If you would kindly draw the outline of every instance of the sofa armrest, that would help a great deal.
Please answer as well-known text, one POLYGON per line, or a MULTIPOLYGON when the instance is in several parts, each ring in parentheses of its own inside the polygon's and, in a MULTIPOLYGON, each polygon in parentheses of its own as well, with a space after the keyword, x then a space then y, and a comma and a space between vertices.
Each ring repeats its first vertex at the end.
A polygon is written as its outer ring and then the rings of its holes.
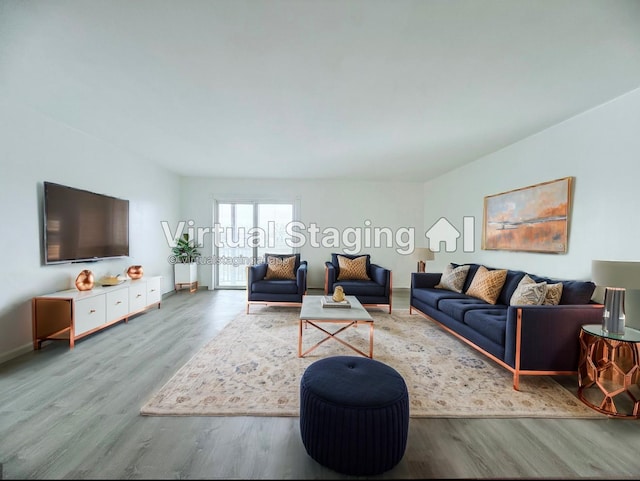
POLYGON ((267 266, 266 262, 254 265, 249 265, 247 268, 247 290, 250 294, 252 284, 257 281, 264 279, 265 275, 266 277, 267 266))
POLYGON ((432 288, 436 286, 440 281, 442 274, 440 273, 423 273, 413 272, 411 275, 411 288, 432 288))
POLYGON ((567 371, 576 371, 580 354, 579 337, 581 326, 585 324, 600 324, 604 306, 600 304, 585 304, 583 305, 573 305, 509 306, 507 312, 505 350, 505 362, 514 368, 518 362, 520 370, 567 371), (520 342, 518 342, 518 324, 520 324, 520 342), (520 353, 517 357, 518 344, 520 353))
POLYGON ((301 261, 296 273, 296 278, 298 289, 298 294, 305 295, 307 288, 307 279, 308 265, 307 261, 301 261))
POLYGON ((370 275, 372 280, 378 284, 385 287, 385 295, 388 296, 391 288, 391 271, 388 269, 376 264, 371 263, 370 266, 370 275))
POLYGON ((324 292, 327 296, 329 292, 333 292, 333 285, 336 280, 336 270, 334 265, 331 262, 327 261, 325 263, 325 279, 324 292))
POLYGON ((380 285, 386 286, 389 282, 389 278, 390 270, 389 270, 374 263, 370 264, 370 269, 369 273, 372 280, 380 285))

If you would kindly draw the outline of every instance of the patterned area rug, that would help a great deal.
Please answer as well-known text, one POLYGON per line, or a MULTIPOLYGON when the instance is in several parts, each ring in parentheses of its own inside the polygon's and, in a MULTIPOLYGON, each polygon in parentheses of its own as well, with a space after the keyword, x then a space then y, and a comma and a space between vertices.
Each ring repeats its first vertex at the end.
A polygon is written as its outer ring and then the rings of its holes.
MULTIPOLYGON (((293 307, 252 307, 251 314, 240 314, 176 373, 141 409, 142 415, 181 416, 299 416, 299 383, 304 370, 314 361, 329 356, 358 354, 332 339, 322 344, 304 358, 297 358, 298 322, 298 309, 293 307)), ((408 310, 396 310, 391 314, 374 308, 370 312, 375 321, 374 358, 393 367, 404 377, 409 393, 411 417, 503 417, 589 418, 602 416, 584 405, 576 396, 548 376, 521 376, 520 391, 512 390, 512 374, 420 315, 409 315, 408 310)), ((366 325, 343 331, 339 336, 368 353, 369 330, 366 325)), ((326 336, 318 330, 310 326, 303 330, 303 350, 307 349, 326 336)), ((340 325, 323 324, 334 333, 340 325)))

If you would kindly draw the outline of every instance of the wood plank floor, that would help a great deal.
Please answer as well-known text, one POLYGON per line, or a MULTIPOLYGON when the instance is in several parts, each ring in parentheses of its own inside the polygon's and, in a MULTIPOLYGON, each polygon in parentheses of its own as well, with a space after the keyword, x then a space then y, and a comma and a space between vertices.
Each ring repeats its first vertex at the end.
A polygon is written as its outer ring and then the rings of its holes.
MULTIPOLYGON (((245 291, 201 291, 191 294, 184 290, 166 297, 160 310, 154 309, 78 342, 72 351, 61 341, 48 342, 40 349, 0 365, 0 460, 4 479, 349 479, 318 464, 307 455, 300 439, 298 418, 238 417, 140 417, 139 407, 209 340, 244 308, 245 291)), ((393 469, 381 475, 379 479, 472 478, 636 478, 640 475, 640 424, 634 420, 610 419, 604 416, 600 419, 411 419, 407 449, 401 462, 393 469)), ((399 289, 393 294, 395 308, 408 307, 408 292, 399 289)))

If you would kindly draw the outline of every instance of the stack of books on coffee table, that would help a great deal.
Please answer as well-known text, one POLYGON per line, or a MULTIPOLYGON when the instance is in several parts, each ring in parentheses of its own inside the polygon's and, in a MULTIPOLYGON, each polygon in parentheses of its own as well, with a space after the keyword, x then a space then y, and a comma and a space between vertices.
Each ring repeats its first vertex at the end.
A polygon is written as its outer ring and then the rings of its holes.
POLYGON ((350 308, 351 304, 346 298, 342 301, 337 302, 333 300, 332 296, 322 296, 321 298, 322 308, 350 308))

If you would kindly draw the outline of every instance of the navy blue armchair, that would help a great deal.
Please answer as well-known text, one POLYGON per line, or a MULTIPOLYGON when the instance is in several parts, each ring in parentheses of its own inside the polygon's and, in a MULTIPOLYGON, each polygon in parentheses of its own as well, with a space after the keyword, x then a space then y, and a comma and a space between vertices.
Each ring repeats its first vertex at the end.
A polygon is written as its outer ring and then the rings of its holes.
POLYGON ((301 306, 303 297, 307 289, 307 261, 301 261, 299 254, 264 254, 265 262, 247 267, 247 296, 246 311, 248 315, 251 304, 301 306), (291 257, 296 259, 291 263, 291 257))
POLYGON ((332 253, 332 260, 325 262, 325 282, 324 291, 326 296, 332 294, 336 286, 342 286, 346 295, 354 295, 364 307, 387 307, 390 314, 392 309, 392 271, 371 262, 369 254, 355 255, 332 253), (364 265, 364 271, 357 269, 344 269, 341 276, 340 262, 343 261, 343 268, 351 261, 365 256, 364 265))

